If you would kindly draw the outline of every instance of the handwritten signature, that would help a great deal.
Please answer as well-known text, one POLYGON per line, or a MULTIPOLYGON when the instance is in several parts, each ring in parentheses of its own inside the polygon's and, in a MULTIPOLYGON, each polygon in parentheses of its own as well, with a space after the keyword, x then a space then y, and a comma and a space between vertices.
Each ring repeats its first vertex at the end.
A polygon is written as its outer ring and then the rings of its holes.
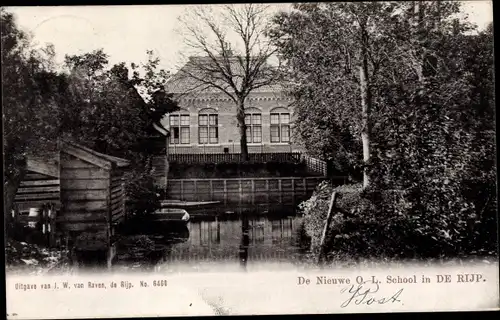
POLYGON ((366 304, 364 305, 380 304, 397 303, 401 303, 401 300, 399 298, 403 291, 403 289, 399 290, 391 296, 380 297, 375 294, 379 291, 379 286, 378 282, 373 282, 370 280, 361 283, 349 286, 342 289, 341 292, 349 295, 349 298, 342 303, 340 307, 344 308, 352 304, 359 305, 366 304))

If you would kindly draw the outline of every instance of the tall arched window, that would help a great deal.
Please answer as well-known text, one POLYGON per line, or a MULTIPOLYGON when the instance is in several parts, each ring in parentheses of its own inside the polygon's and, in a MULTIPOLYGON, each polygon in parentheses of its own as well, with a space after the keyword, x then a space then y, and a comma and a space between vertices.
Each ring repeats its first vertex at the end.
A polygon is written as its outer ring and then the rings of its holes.
POLYGON ((190 144, 190 119, 189 112, 183 109, 170 115, 169 116, 169 125, 171 133, 170 138, 170 144, 190 144))
POLYGON ((290 142, 290 134, 291 136, 290 127, 290 112, 285 108, 276 108, 270 111, 270 139, 271 143, 286 143, 290 142))
POLYGON ((218 144, 219 140, 218 139, 218 115, 216 110, 211 108, 209 108, 200 110, 198 117, 198 128, 199 144, 218 144))
POLYGON ((261 111, 256 108, 248 108, 245 112, 245 123, 247 127, 246 131, 247 139, 247 143, 262 143, 262 120, 261 111))

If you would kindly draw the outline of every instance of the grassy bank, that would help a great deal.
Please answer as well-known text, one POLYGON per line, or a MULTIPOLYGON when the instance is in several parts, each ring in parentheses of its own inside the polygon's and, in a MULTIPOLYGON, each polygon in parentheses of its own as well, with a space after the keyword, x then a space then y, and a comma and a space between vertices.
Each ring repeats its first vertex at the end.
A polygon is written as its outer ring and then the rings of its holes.
POLYGON ((304 215, 303 223, 304 233, 309 240, 313 252, 318 253, 320 238, 325 222, 330 198, 333 191, 337 191, 337 199, 332 221, 325 239, 325 248, 328 263, 353 263, 375 261, 405 261, 446 261, 450 259, 482 259, 493 256, 497 253, 476 238, 484 226, 479 222, 473 223, 453 212, 446 212, 437 217, 425 211, 416 211, 408 195, 402 192, 361 191, 361 185, 346 185, 334 188, 326 182, 322 182, 317 188, 310 199, 301 203, 300 207, 304 215))
POLYGON ((25 275, 34 274, 43 274, 55 269, 60 270, 69 268, 68 252, 64 250, 54 249, 50 249, 37 245, 11 239, 7 239, 5 249, 6 265, 6 272, 11 274, 13 273, 17 273, 25 275))

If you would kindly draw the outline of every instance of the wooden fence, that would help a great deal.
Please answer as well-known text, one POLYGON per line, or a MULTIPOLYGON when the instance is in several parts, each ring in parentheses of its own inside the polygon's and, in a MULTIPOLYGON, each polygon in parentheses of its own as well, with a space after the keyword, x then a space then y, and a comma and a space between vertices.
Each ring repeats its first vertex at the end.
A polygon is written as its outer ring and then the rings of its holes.
MULTIPOLYGON (((241 149, 239 143, 232 144, 214 145, 196 145, 190 146, 170 144, 168 146, 168 154, 209 154, 224 153, 224 150, 228 150, 229 153, 241 153, 241 149)), ((258 145, 248 144, 248 153, 258 153, 281 152, 293 152, 303 150, 299 146, 286 144, 262 144, 258 145)))
MULTIPOLYGON (((217 179, 169 179, 168 184, 167 197, 172 200, 191 201, 220 201, 226 205, 230 203, 246 203, 250 204, 261 203, 293 203, 297 200, 310 196, 318 184, 326 178, 324 177, 272 177, 268 178, 239 178, 217 179)), ((345 177, 335 177, 331 180, 336 181, 340 184, 345 181, 345 177)))
MULTIPOLYGON (((328 176, 328 166, 326 161, 318 159, 304 153, 298 152, 275 152, 271 153, 249 153, 249 161, 252 162, 262 163, 272 161, 281 162, 298 163, 305 162, 309 171, 320 174, 323 176, 328 176)), ((237 153, 223 153, 201 154, 170 154, 168 161, 173 162, 191 164, 197 164, 210 163, 214 164, 225 163, 237 163, 242 161, 241 154, 237 153)), ((165 156, 157 156, 153 158, 153 165, 156 178, 157 177, 165 176, 166 166, 165 156)))
POLYGON ((303 161, 306 162, 307 167, 310 171, 322 174, 323 176, 327 176, 328 174, 328 166, 326 161, 312 157, 306 154, 301 154, 300 158, 302 162, 303 161))
MULTIPOLYGON (((240 153, 214 153, 212 154, 173 154, 169 155, 169 161, 174 162, 194 164, 203 163, 233 163, 242 162, 242 157, 240 153)), ((262 163, 271 161, 300 163, 301 159, 301 152, 275 152, 273 153, 249 153, 249 162, 255 162, 262 163)))

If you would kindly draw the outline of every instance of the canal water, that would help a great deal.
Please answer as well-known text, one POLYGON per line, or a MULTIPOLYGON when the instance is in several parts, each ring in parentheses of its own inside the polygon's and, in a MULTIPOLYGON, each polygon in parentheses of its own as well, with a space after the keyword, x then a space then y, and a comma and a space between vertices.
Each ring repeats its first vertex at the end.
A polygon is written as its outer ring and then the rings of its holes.
POLYGON ((309 255, 308 244, 301 227, 302 216, 295 205, 264 204, 257 206, 245 207, 238 206, 234 207, 224 206, 208 209, 189 210, 191 218, 189 224, 155 230, 152 234, 144 235, 137 234, 128 246, 119 246, 117 259, 112 269, 141 270, 148 269, 165 272, 187 272, 250 271, 262 268, 268 270, 272 268, 294 268, 308 264, 309 255), (141 253, 138 247, 146 247, 141 253))

